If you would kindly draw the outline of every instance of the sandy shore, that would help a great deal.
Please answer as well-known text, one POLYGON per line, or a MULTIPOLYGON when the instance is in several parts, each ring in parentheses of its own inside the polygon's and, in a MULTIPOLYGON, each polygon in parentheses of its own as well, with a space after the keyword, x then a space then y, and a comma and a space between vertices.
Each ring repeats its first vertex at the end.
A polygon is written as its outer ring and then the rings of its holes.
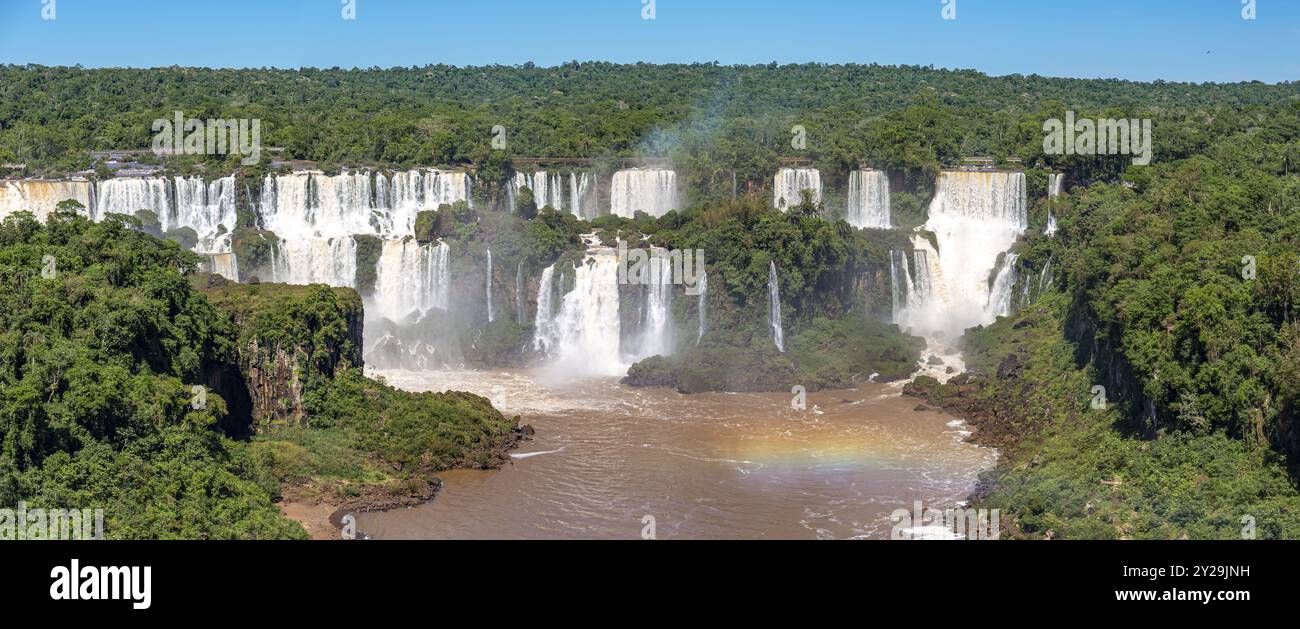
POLYGON ((286 501, 279 504, 283 516, 298 522, 303 525, 312 540, 332 540, 341 539, 341 533, 330 521, 330 516, 338 507, 322 502, 318 503, 286 501))

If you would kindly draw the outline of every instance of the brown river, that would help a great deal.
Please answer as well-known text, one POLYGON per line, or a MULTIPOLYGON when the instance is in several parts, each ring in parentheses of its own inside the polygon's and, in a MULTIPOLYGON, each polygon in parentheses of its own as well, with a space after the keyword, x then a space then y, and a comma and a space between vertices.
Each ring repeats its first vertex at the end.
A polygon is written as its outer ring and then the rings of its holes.
POLYGON ((963 442, 968 430, 960 420, 934 411, 917 412, 917 399, 900 397, 901 384, 869 384, 855 390, 808 393, 804 411, 795 409, 790 394, 722 394, 682 395, 667 389, 637 389, 621 385, 613 378, 558 378, 543 370, 509 371, 373 371, 396 387, 414 391, 467 390, 488 398, 507 415, 519 414, 537 435, 512 454, 513 463, 498 471, 452 470, 441 475, 445 486, 434 500, 418 507, 358 515, 358 528, 376 539, 639 539, 651 534, 658 539, 799 539, 890 538, 890 513, 922 500, 928 508, 959 507, 973 489, 979 472, 993 466, 997 452, 963 442))

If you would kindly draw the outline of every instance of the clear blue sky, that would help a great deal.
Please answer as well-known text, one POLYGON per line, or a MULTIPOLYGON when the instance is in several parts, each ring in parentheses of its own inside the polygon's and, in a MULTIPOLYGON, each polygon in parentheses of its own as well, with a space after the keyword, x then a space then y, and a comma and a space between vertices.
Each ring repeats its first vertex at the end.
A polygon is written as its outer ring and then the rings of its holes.
POLYGON ((43 0, 0 0, 0 63, 146 67, 176 65, 223 67, 385 67, 444 63, 463 65, 535 63, 548 66, 571 60, 752 63, 817 61, 932 65, 949 68, 972 68, 996 75, 1016 73, 1056 76, 1211 81, 1260 80, 1270 82, 1300 79, 1300 0, 1257 0, 1257 20, 1242 20, 1242 0, 957 0, 957 20, 942 20, 942 0, 656 0, 656 20, 641 20, 642 0, 356 0, 356 21, 341 19, 342 0, 56 0, 55 20, 42 20, 43 0))

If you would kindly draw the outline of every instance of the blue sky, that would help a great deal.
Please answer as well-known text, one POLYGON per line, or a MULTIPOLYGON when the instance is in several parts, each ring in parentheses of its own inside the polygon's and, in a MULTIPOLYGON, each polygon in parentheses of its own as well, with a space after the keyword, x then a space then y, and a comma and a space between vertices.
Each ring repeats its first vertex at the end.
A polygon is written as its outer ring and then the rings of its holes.
POLYGON ((655 20, 642 20, 642 0, 356 0, 356 20, 342 19, 342 0, 0 0, 0 63, 146 67, 176 65, 224 67, 384 67, 445 63, 464 65, 535 63, 548 66, 571 60, 752 63, 817 61, 931 65, 949 68, 972 68, 995 75, 1016 73, 1093 78, 1114 77, 1139 80, 1218 81, 1260 80, 1270 82, 1300 79, 1300 0, 1257 0, 1255 21, 1242 20, 1242 0, 956 0, 957 20, 942 20, 943 0, 655 0, 655 20), (55 20, 42 20, 43 4, 55 1, 55 20))

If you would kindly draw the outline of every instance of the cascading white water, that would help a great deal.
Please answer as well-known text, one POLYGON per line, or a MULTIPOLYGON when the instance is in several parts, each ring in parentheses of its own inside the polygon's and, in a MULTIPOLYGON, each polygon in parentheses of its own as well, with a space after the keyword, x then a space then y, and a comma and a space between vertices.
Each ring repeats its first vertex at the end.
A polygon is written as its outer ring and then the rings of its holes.
POLYGON ((846 219, 849 224, 860 229, 890 229, 892 220, 891 213, 889 179, 883 171, 867 169, 850 172, 846 219))
MULTIPOLYGON (((1062 194, 1063 180, 1064 175, 1053 173, 1049 174, 1048 187, 1048 195, 1049 199, 1054 199, 1058 197, 1062 194)), ((1044 232, 1046 236, 1053 237, 1057 231, 1057 223, 1050 206, 1048 207, 1047 224, 1044 232)))
POLYGON ((486 249, 486 299, 487 319, 489 323, 495 322, 492 297, 492 286, 493 266, 491 249, 486 249))
POLYGON ((100 222, 109 214, 135 215, 140 209, 155 213, 163 232, 181 228, 191 228, 198 238, 193 251, 204 254, 230 252, 230 235, 237 225, 236 194, 236 179, 231 176, 206 182, 200 177, 140 177, 108 179, 93 185, 88 182, 51 182, 31 181, 3 182, 0 186, 0 217, 22 208, 30 208, 43 221, 59 202, 74 198, 87 208, 87 216, 100 222))
POLYGON ((784 335, 782 323, 780 295, 777 271, 774 260, 770 265, 768 288, 769 296, 769 323, 774 343, 780 352, 784 352, 784 335))
POLYGON ((395 173, 387 187, 382 190, 386 203, 380 206, 388 211, 388 222, 391 234, 408 235, 413 233, 415 219, 420 211, 436 210, 442 205, 464 201, 472 206, 472 181, 466 173, 434 170, 415 170, 395 173))
MULTIPOLYGON (((568 178, 559 173, 549 173, 545 171, 536 171, 530 174, 516 172, 510 191, 510 210, 514 211, 515 199, 523 187, 527 187, 531 190, 535 204, 540 209, 548 206, 554 209, 563 211, 569 209, 566 199, 565 188, 568 178)), ((573 196, 570 191, 569 197, 573 196)))
POLYGON ((314 172, 299 172, 285 175, 268 175, 264 182, 262 198, 262 214, 266 228, 287 240, 294 241, 360 234, 381 234, 380 228, 372 209, 372 192, 370 175, 361 173, 348 173, 332 176, 314 172))
POLYGON ((937 249, 919 234, 912 239, 916 251, 925 255, 917 258, 913 273, 915 290, 898 316, 898 323, 914 333, 954 341, 966 328, 992 322, 1000 313, 1001 297, 991 298, 990 278, 1000 255, 1009 250, 1028 225, 1023 172, 941 172, 935 197, 930 207, 929 219, 923 229, 934 233, 937 249), (923 282, 930 287, 928 294, 919 294, 923 282))
POLYGON ((163 231, 186 227, 194 230, 199 239, 194 248, 197 252, 212 253, 226 253, 231 251, 231 236, 237 224, 236 181, 233 176, 216 179, 209 183, 198 177, 179 177, 174 178, 175 196, 175 209, 160 213, 159 218, 163 231))
POLYGON ((596 217, 596 205, 594 197, 595 192, 593 184, 594 182, 589 173, 570 173, 570 189, 571 193, 569 211, 580 218, 589 219, 596 217))
POLYGON ((45 222, 61 201, 76 200, 85 208, 84 215, 94 218, 95 196, 92 183, 83 181, 0 180, 0 220, 18 211, 30 211, 40 222, 45 222))
POLYGON ((374 235, 390 239, 399 239, 413 234, 415 218, 420 211, 438 209, 439 205, 471 200, 471 183, 468 174, 433 170, 413 170, 394 173, 391 177, 369 173, 346 173, 330 176, 312 170, 282 175, 268 175, 263 182, 262 213, 266 228, 290 240, 359 234, 374 235))
POLYGON ((943 286, 943 269, 938 263, 938 253, 927 239, 915 234, 912 239, 913 247, 910 261, 905 253, 897 252, 898 259, 894 264, 895 299, 894 322, 915 333, 932 336, 946 328, 949 307, 947 291, 935 289, 943 286))
POLYGON ((997 316, 1005 316, 1011 313, 1012 290, 1016 281, 1015 265, 1019 255, 1014 253, 1008 253, 1004 258, 991 287, 989 293, 988 301, 985 307, 985 312, 997 316))
POLYGON ((620 354, 621 328, 619 309, 618 258, 614 249, 597 249, 588 251, 588 257, 574 270, 574 289, 563 296, 557 312, 551 314, 550 294, 554 268, 544 270, 539 293, 535 346, 549 354, 553 365, 569 374, 618 376, 626 373, 627 367, 620 354))
POLYGON ((532 173, 516 173, 507 190, 509 210, 513 212, 519 191, 526 186, 532 191, 534 200, 539 209, 548 206, 561 211, 565 211, 581 218, 594 218, 594 212, 590 215, 586 214, 594 205, 592 181, 590 174, 573 172, 567 174, 542 171, 536 171, 532 173))
POLYGON ((917 247, 913 252, 913 266, 915 270, 912 291, 918 304, 927 305, 934 294, 935 276, 942 273, 942 268, 935 266, 934 262, 937 258, 937 252, 930 248, 928 240, 920 239, 913 245, 917 247))
POLYGON ((667 251, 659 248, 651 248, 651 254, 647 266, 649 273, 643 323, 640 340, 634 360, 639 360, 651 356, 672 354, 672 328, 670 314, 671 310, 673 283, 673 265, 667 251))
POLYGON ((897 250, 891 250, 891 277, 892 299, 892 321, 899 324, 902 320, 902 314, 909 302, 913 283, 911 277, 908 260, 905 253, 897 250))
POLYGON ((413 239, 384 241, 377 266, 375 290, 370 299, 368 316, 384 318, 394 321, 401 321, 413 314, 422 314, 434 309, 447 310, 450 306, 450 246, 443 242, 421 244, 413 239))
POLYGON ((515 282, 516 304, 516 323, 520 325, 524 325, 526 320, 525 307, 526 296, 524 286, 524 279, 523 262, 522 260, 517 264, 517 269, 515 282))
POLYGON ((1053 258, 1049 257, 1045 264, 1040 276, 1038 284, 1038 291, 1040 295, 1049 288, 1050 288, 1054 280, 1054 276, 1052 272, 1052 266, 1053 258))
POLYGON ((213 253, 206 256, 206 270, 210 273, 216 274, 232 281, 239 281, 239 274, 236 256, 232 253, 213 253))
POLYGON ((707 314, 707 303, 708 275, 706 271, 701 276, 699 283, 698 310, 698 331, 696 345, 699 345, 706 330, 707 314))
POLYGON ((774 207, 783 210, 801 203, 803 190, 811 191, 811 199, 814 204, 820 203, 822 196, 822 187, 820 173, 817 169, 805 168, 782 168, 777 171, 774 180, 774 207))
POLYGON ((634 217, 636 211, 642 211, 654 217, 662 216, 671 210, 676 209, 678 204, 676 176, 675 171, 659 169, 633 169, 616 171, 611 182, 610 194, 611 214, 624 217, 634 217))
POLYGON ((547 352, 553 349, 558 335, 555 328, 555 312, 553 301, 555 289, 553 284, 554 278, 555 265, 553 264, 544 269, 539 282, 537 311, 535 316, 534 331, 534 348, 539 351, 547 352))
POLYGON ((132 216, 139 210, 148 210, 155 213, 161 221, 164 214, 169 214, 172 207, 169 181, 163 178, 150 177, 146 178, 116 178, 97 182, 94 216, 98 220, 111 213, 132 216))
POLYGON ((356 240, 350 236, 301 240, 280 240, 272 262, 272 273, 274 282, 298 285, 321 284, 338 287, 356 287, 356 240))

